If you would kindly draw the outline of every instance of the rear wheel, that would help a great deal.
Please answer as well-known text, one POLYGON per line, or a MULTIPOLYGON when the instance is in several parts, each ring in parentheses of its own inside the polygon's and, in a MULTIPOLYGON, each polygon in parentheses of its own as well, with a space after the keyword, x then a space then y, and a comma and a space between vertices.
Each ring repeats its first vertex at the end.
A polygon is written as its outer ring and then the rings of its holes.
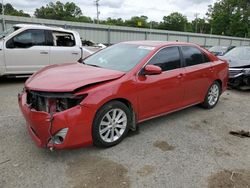
POLYGON ((205 98, 203 103, 201 104, 203 108, 209 109, 213 108, 218 102, 221 92, 221 87, 218 81, 215 81, 210 87, 205 98))
POLYGON ((113 101, 106 104, 99 110, 98 111, 95 118, 92 131, 93 141, 94 145, 102 147, 108 147, 113 146, 117 144, 123 140, 127 133, 131 124, 132 117, 129 108, 124 104, 118 101, 113 101))

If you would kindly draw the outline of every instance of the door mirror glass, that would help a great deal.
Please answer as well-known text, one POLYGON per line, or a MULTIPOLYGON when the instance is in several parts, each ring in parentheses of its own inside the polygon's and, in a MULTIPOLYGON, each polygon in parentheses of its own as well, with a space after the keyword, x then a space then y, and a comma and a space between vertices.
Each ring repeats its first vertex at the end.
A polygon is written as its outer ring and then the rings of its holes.
POLYGON ((146 65, 143 72, 145 76, 146 75, 154 75, 161 74, 162 73, 162 69, 158 66, 152 65, 146 65))

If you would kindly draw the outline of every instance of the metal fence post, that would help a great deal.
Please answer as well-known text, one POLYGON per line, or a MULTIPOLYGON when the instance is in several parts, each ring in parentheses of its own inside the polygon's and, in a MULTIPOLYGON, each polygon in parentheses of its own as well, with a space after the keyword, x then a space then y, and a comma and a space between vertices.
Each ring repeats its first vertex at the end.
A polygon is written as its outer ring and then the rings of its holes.
POLYGON ((208 38, 204 37, 204 47, 208 47, 206 46, 207 40, 207 39, 208 38))
POLYGON ((107 41, 108 47, 111 43, 111 41, 110 34, 111 34, 110 27, 108 27, 107 32, 107 41))

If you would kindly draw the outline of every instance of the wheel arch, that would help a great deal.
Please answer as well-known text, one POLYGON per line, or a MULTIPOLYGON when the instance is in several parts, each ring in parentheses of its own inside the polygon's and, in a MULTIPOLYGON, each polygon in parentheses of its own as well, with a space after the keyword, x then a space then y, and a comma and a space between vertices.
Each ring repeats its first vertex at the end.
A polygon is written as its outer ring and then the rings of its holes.
POLYGON ((220 85, 220 95, 222 93, 223 85, 222 86, 222 81, 220 79, 216 79, 215 82, 218 82, 220 85))

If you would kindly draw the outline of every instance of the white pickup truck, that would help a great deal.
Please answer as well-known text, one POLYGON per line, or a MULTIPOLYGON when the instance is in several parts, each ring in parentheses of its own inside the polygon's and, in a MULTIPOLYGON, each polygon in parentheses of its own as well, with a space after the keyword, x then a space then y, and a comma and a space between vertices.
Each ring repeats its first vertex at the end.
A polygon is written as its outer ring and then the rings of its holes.
POLYGON ((82 44, 80 36, 78 32, 74 31, 40 25, 17 24, 12 28, 4 32, 0 36, 0 76, 25 75, 31 74, 44 67, 48 65, 54 64, 58 64, 81 61, 85 57, 89 55, 93 52, 85 48, 82 48, 82 44))

